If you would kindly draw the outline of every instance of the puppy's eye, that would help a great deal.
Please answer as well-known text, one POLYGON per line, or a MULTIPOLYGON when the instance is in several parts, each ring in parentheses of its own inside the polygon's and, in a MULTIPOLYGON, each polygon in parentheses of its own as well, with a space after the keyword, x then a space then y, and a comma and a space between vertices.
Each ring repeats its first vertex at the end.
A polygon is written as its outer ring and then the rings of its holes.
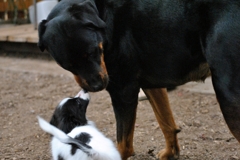
POLYGON ((77 102, 80 106, 81 102, 80 98, 79 97, 78 99, 76 99, 77 102))

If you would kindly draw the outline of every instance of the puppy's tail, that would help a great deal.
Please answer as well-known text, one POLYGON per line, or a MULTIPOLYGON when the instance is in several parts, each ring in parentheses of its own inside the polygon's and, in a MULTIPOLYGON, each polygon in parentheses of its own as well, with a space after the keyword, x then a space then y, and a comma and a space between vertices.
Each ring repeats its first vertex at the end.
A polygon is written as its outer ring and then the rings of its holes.
POLYGON ((52 135, 56 138, 63 143, 72 145, 78 148, 84 152, 89 156, 91 156, 93 155, 92 151, 93 151, 91 146, 87 145, 87 144, 80 141, 69 136, 59 129, 49 123, 40 117, 38 115, 38 121, 41 128, 46 132, 52 135))

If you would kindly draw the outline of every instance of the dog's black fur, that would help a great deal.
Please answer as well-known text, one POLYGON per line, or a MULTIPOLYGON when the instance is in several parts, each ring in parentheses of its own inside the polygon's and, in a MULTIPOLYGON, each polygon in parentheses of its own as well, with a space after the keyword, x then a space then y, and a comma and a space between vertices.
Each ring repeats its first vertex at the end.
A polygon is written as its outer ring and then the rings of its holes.
MULTIPOLYGON (((62 0, 53 10, 48 17, 39 26, 39 46, 41 50, 47 49, 60 66, 73 73, 80 86, 90 91, 98 91, 105 88, 109 91, 112 101, 117 122, 117 140, 120 142, 128 137, 134 125, 139 89, 163 88, 180 85, 190 81, 204 80, 211 72, 213 84, 222 111, 225 119, 233 135, 240 141, 240 102, 239 98, 240 94, 240 75, 238 72, 240 65, 239 61, 240 57, 240 0, 135 0, 62 0), (100 60, 104 49, 104 61, 100 60), (105 63, 107 68, 105 72, 105 63), (99 45, 103 42, 103 46, 99 45)), ((125 158, 122 152, 123 160, 125 158)))

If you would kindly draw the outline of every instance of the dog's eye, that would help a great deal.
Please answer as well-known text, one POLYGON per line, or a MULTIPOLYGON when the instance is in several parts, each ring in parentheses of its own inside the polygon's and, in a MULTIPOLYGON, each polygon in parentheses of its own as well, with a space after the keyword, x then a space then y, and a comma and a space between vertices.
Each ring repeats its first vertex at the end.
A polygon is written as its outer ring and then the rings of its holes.
POLYGON ((88 59, 94 57, 94 54, 90 53, 86 53, 82 55, 82 57, 88 59))
POLYGON ((86 23, 86 28, 90 30, 95 30, 96 28, 96 26, 92 23, 88 23, 87 25, 86 23))
POLYGON ((87 55, 89 56, 87 57, 93 57, 93 54, 91 53, 87 55))
POLYGON ((82 55, 83 58, 87 58, 88 56, 88 54, 86 53, 82 55))
POLYGON ((71 69, 73 66, 72 64, 68 64, 68 65, 71 69))
POLYGON ((73 68, 74 67, 72 63, 58 63, 59 65, 63 67, 63 68, 68 70, 73 68))

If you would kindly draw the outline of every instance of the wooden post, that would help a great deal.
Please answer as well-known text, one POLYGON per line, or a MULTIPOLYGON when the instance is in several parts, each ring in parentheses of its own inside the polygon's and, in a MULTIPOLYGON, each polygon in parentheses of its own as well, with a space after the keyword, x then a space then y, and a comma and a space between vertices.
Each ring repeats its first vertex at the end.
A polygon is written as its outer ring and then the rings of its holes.
POLYGON ((34 24, 34 28, 36 31, 38 26, 37 17, 37 6, 36 2, 37 4, 36 0, 33 0, 34 8, 34 19, 35 19, 34 24))

